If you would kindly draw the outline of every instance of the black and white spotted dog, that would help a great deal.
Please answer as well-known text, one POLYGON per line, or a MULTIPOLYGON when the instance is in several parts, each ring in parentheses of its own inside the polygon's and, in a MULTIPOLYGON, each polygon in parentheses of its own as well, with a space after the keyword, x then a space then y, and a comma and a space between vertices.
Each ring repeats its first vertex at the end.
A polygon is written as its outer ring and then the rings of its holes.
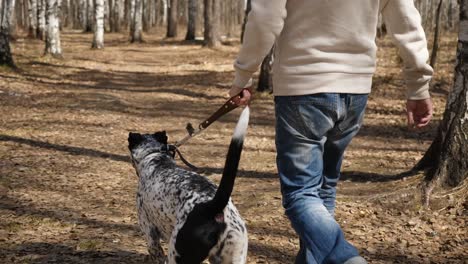
POLYGON ((226 162, 221 181, 218 188, 211 182, 201 175, 183 169, 177 166, 173 158, 167 151, 167 137, 165 132, 158 132, 154 134, 146 134, 130 133, 128 140, 133 164, 139 177, 139 183, 137 197, 137 204, 139 219, 139 224, 146 237, 151 258, 157 262, 164 263, 165 259, 160 243, 160 238, 168 242, 168 252, 167 263, 172 264, 199 264, 208 258, 211 263, 246 263, 248 241, 246 227, 237 210, 230 199, 237 171, 245 135, 247 130, 249 115, 249 110, 247 106, 243 111, 234 132, 227 155, 226 162))

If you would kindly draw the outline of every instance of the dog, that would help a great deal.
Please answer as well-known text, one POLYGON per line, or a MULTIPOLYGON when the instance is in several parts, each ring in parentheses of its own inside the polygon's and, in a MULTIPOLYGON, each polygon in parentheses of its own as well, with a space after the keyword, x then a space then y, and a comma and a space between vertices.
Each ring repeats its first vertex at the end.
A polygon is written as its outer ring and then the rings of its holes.
POLYGON ((229 148, 221 180, 218 188, 206 178, 194 172, 188 171, 177 166, 168 148, 167 142, 168 138, 165 131, 148 134, 130 133, 128 138, 129 148, 133 165, 139 178, 137 197, 137 204, 139 224, 146 238, 151 259, 158 263, 165 263, 166 258, 160 243, 161 239, 168 243, 167 264, 200 264, 206 259, 215 264, 224 263, 228 264, 246 263, 248 242, 246 226, 237 209, 230 200, 234 184, 249 119, 249 108, 245 107, 236 126, 229 148))

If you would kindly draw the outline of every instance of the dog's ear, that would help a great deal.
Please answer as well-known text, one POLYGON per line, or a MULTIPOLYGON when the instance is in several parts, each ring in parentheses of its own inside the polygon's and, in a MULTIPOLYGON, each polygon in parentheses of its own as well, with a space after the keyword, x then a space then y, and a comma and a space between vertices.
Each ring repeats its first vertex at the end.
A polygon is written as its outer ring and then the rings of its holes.
POLYGON ((141 134, 137 133, 134 133, 130 132, 128 137, 129 149, 131 150, 140 144, 144 139, 144 138, 141 134))
POLYGON ((159 131, 161 132, 157 132, 153 134, 153 136, 159 143, 163 144, 167 144, 168 138, 166 134, 166 131, 159 131))

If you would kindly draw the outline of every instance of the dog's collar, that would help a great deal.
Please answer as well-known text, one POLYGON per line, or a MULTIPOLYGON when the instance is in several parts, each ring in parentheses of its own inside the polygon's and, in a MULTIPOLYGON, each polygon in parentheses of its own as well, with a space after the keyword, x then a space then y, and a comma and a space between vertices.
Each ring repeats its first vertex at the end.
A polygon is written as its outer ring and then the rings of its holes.
POLYGON ((199 169, 198 168, 189 162, 183 157, 181 153, 178 149, 176 145, 168 144, 162 144, 160 148, 160 153, 163 153, 168 155, 172 157, 173 158, 175 158, 175 155, 178 154, 183 163, 189 167, 191 169, 195 171, 199 169))
POLYGON ((162 144, 159 151, 162 153, 163 153, 170 155, 173 159, 175 156, 177 148, 173 145, 169 144, 162 144))

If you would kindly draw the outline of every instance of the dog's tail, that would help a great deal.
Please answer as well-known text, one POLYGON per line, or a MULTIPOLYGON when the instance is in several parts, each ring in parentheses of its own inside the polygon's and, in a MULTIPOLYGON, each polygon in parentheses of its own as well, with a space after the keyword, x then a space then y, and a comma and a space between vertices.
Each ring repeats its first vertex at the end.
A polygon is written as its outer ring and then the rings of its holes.
POLYGON ((242 112, 233 134, 226 159, 225 165, 220 183, 216 193, 211 203, 211 212, 215 214, 221 213, 228 203, 232 192, 237 172, 241 154, 243 146, 244 139, 246 134, 249 121, 249 117, 250 113, 249 107, 246 107, 242 112))

